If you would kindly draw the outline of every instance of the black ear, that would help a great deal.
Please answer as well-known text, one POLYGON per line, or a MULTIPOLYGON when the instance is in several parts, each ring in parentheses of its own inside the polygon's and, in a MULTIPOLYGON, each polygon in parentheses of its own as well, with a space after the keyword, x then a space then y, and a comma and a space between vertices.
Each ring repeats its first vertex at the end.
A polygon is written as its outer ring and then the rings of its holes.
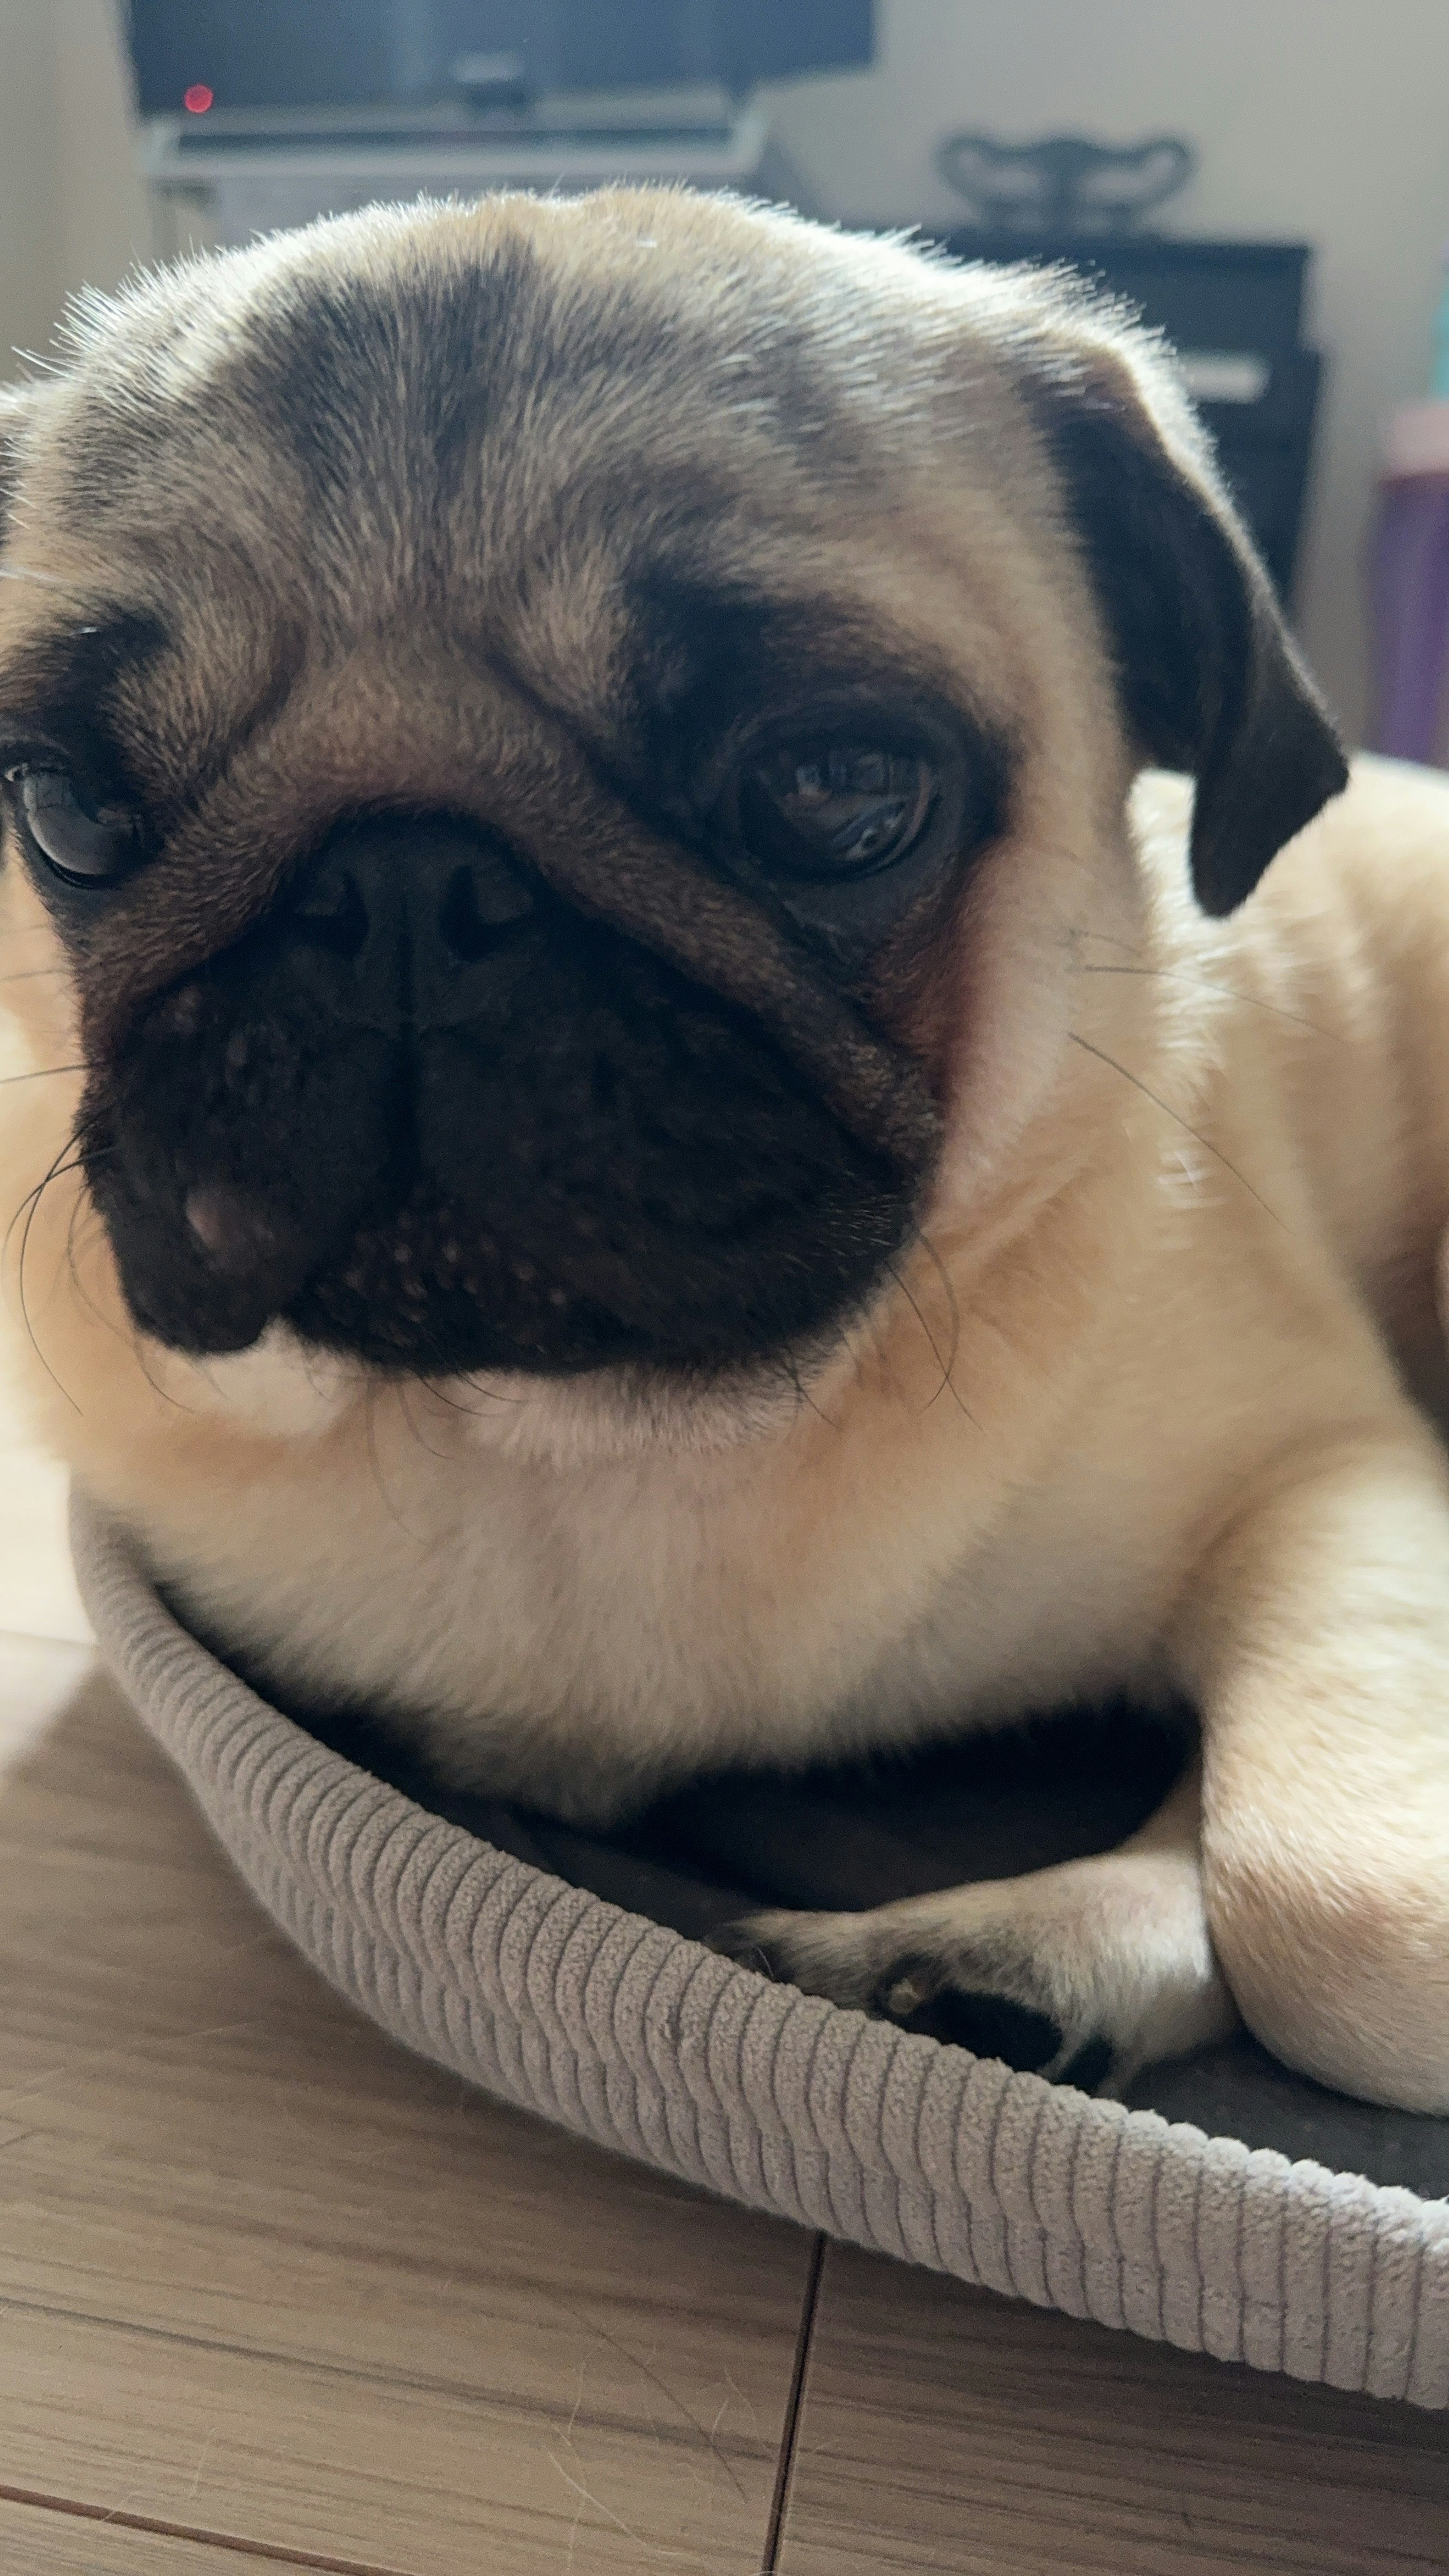
POLYGON ((1207 439, 1157 344, 1103 307, 1084 303, 1052 346, 1044 334, 1027 363, 1031 406, 1047 433, 1111 641, 1125 720, 1144 763, 1193 773, 1198 782, 1190 848, 1198 902, 1212 916, 1226 916, 1252 892, 1272 858, 1348 781, 1338 737, 1283 619, 1270 583, 1217 476, 1207 439))

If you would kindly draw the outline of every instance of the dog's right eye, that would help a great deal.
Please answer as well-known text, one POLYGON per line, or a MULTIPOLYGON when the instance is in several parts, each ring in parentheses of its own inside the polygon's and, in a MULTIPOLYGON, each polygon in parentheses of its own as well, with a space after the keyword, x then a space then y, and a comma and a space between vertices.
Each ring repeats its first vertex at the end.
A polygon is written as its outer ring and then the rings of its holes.
POLYGON ((767 742, 752 749, 737 768, 720 814, 727 846, 775 877, 839 884, 890 871, 921 845, 938 803, 941 778, 938 763, 924 752, 843 731, 767 742))
POLYGON ((786 872, 836 878, 874 873, 903 859, 919 840, 935 801, 937 781, 934 766, 916 754, 848 740, 785 745, 746 771, 740 783, 738 813, 741 836, 753 857, 786 872))
POLYGON ((98 886, 115 882, 134 867, 142 849, 140 820, 127 809, 86 801, 68 771, 28 762, 6 770, 6 782, 16 790, 19 810, 28 837, 50 870, 69 885, 98 886))

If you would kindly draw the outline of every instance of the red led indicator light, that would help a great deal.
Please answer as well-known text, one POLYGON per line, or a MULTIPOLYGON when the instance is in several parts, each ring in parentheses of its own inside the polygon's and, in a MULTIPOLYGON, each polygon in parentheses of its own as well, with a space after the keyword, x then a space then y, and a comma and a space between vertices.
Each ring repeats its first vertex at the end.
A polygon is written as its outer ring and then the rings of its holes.
POLYGON ((184 105, 189 114, 202 115, 209 111, 214 103, 214 92, 208 85, 199 83, 189 86, 184 93, 184 105))

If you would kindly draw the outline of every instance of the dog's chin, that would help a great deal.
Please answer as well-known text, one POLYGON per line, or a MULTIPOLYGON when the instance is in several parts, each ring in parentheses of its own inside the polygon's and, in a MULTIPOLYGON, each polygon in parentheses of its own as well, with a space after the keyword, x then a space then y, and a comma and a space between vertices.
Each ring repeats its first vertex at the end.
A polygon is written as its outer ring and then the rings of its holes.
POLYGON ((717 1379, 685 1377, 631 1363, 563 1381, 510 1375, 466 1379, 431 1389, 435 1405, 470 1408, 470 1444, 524 1463, 569 1471, 656 1455, 705 1455, 782 1433, 793 1422, 806 1399, 803 1379, 764 1361, 752 1367, 739 1365, 717 1379))
POLYGON ((781 1434, 797 1419, 828 1364, 826 1349, 735 1365, 716 1374, 684 1372, 630 1362, 561 1379, 502 1371, 422 1379, 378 1370, 365 1361, 308 1343, 291 1324, 278 1320, 246 1351, 197 1358, 148 1342, 148 1371, 161 1389, 211 1419, 265 1439, 304 1442, 329 1434, 355 1409, 367 1411, 376 1427, 382 1418, 438 1460, 465 1461, 480 1450, 529 1466, 566 1471, 662 1454, 705 1455, 781 1434))

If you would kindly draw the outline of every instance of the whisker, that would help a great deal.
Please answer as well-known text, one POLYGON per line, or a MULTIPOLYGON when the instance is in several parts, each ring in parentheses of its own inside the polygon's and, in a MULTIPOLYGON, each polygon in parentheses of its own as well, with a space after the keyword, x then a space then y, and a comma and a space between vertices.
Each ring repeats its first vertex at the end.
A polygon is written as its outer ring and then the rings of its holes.
POLYGON ((980 1426, 971 1415, 950 1378, 949 1364, 943 1362, 940 1350, 918 1303, 894 1262, 886 1265, 889 1276, 893 1279, 915 1315, 934 1359, 942 1371, 941 1383, 925 1409, 937 1400, 942 1392, 948 1389, 962 1414, 979 1431, 980 1426))
POLYGON ((64 1163, 63 1157, 79 1142, 78 1136, 72 1136, 61 1149, 52 1165, 39 1183, 22 1200, 13 1214, 0 1247, 0 1252, 7 1252, 16 1228, 53 1180, 57 1180, 82 1167, 80 1158, 73 1164, 64 1163))
POLYGON ((873 1312, 868 1319, 867 1326, 877 1367, 888 1379, 891 1375, 888 1348, 878 1315, 873 1312))
POLYGON ((787 1353, 781 1358, 781 1368, 793 1390, 798 1404, 808 1407, 825 1426, 838 1435, 842 1426, 827 1416, 806 1385, 797 1360, 787 1353))
POLYGON ((129 1338, 134 1358, 141 1373, 158 1399, 194 1417, 197 1410, 155 1379, 145 1357, 142 1338, 138 1328, 133 1328, 129 1338))
POLYGON ((1072 936, 1094 940, 1099 943, 1121 949, 1134 958, 1141 959, 1144 953, 1140 942, 1129 941, 1094 927, 1079 925, 1073 931, 1072 936))
MULTIPOLYGON (((506 1395, 486 1385, 469 1373, 461 1381, 483 1398, 485 1403, 517 1407, 521 1407, 529 1401, 527 1397, 506 1395)), ((423 1384, 438 1400, 471 1418, 483 1418, 476 1408, 462 1403, 448 1393, 436 1379, 420 1378, 419 1383, 423 1384)))
POLYGON ((66 1256, 73 1287, 77 1296, 93 1319, 124 1343, 130 1338, 112 1316, 105 1313, 96 1303, 85 1284, 78 1267, 76 1237, 78 1224, 83 1217, 94 1219, 98 1225, 103 1222, 93 1204, 79 1199, 73 1209, 67 1232, 66 1256))
POLYGON ((1102 965, 1084 964, 1076 970, 1083 974, 1110 975, 1151 978, 1178 982, 1276 1015, 1340 1045, 1348 1045, 1352 1042, 1341 1032, 1330 1029, 1303 1014, 1292 1011, 1263 997, 1221 985, 1207 978, 1187 974, 1182 970, 1143 965, 1102 965))
POLYGON ((378 1389, 375 1381, 368 1384, 365 1411, 365 1431, 372 1476, 384 1509, 401 1533, 417 1545, 426 1544, 420 1534, 409 1527, 393 1506, 388 1496, 382 1474, 376 1437, 376 1404, 378 1389))
POLYGON ((953 1281, 935 1245, 918 1226, 915 1230, 915 1238, 929 1258, 940 1280, 946 1295, 951 1319, 952 1335, 943 1384, 929 1402, 933 1405, 948 1386, 960 1409, 979 1431, 981 1426, 974 1415, 970 1414, 955 1387, 953 1373, 961 1338, 961 1315, 953 1281))
POLYGON ((405 1381, 398 1380, 396 1389, 400 1409, 414 1438, 426 1453, 445 1465, 450 1463, 446 1453, 437 1450, 423 1438, 422 1433, 414 1419, 407 1401, 405 1381))
MULTIPOLYGON (((1134 969, 1082 965, 1079 973, 1134 972, 1174 980, 1280 1015, 1340 1044, 1352 1044, 1349 1039, 1307 1017, 1258 996, 1223 986, 1209 979, 1153 964, 1140 964, 1134 969)), ((1121 950, 1128 956, 1140 962, 1145 954, 1141 944, 1093 927, 1078 924, 1073 935, 1121 950)), ((1090 864, 1080 854, 1058 844, 1040 844, 1047 854, 1066 858, 1076 865, 1090 864)))
POLYGON ((1143 1081, 1115 1059, 1074 1032, 1068 1032, 1070 1041, 1118 1074, 1167 1115, 1231 1174, 1266 1213, 1286 1232, 1291 1232, 1283 1218, 1270 1205, 1247 1178, 1211 1140, 1195 1128, 1143 1081))
POLYGON ((857 1387, 863 1389, 864 1381, 864 1365, 858 1339, 869 1327, 867 1314, 862 1311, 842 1321, 833 1328, 832 1338, 850 1365, 857 1387))
POLYGON ((21 1203, 6 1230, 3 1249, 7 1252, 16 1227, 23 1220, 18 1262, 17 1283, 21 1310, 28 1338, 37 1358, 57 1389, 79 1414, 81 1408, 48 1361, 37 1339, 26 1293, 25 1268, 33 1225, 45 1192, 54 1182, 83 1167, 82 1130, 77 1130, 68 1138, 39 1184, 21 1203), (77 1156, 73 1163, 64 1160, 73 1150, 77 1156))
POLYGON ((62 1075, 88 1070, 84 1063, 73 1063, 0 1077, 0 1088, 37 1079, 55 1078, 62 1075))
MULTIPOLYGON (((138 1369, 157 1398, 194 1418, 198 1417, 198 1408, 187 1404, 180 1396, 157 1380, 147 1362, 141 1329, 130 1321, 128 1330, 102 1313, 76 1278, 76 1286, 93 1315, 110 1329, 114 1335, 130 1348, 138 1369)), ((90 1212, 103 1225, 99 1211, 91 1201, 90 1212)), ((74 1231, 75 1217, 73 1213, 70 1232, 74 1231)), ((98 1161, 109 1156, 93 1158, 98 1161)))

